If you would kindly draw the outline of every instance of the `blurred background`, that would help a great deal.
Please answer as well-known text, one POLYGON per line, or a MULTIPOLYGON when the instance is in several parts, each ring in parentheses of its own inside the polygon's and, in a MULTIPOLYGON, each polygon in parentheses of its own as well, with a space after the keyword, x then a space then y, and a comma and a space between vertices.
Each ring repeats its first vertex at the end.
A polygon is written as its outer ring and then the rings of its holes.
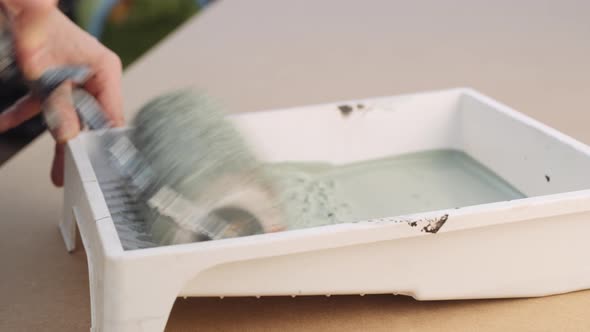
POLYGON ((202 0, 72 0, 61 0, 61 9, 76 23, 97 38, 121 57, 124 67, 130 64, 173 30, 204 7, 210 1, 202 0))
MULTIPOLYGON (((188 19, 202 10, 212 1, 208 0, 60 0, 59 5, 60 9, 73 21, 87 31, 120 56, 124 67, 129 66, 156 44, 188 19)), ((45 130, 41 117, 37 116, 18 127, 5 133, 0 134, 0 165, 6 161, 23 147, 45 130)), ((0 105, 0 112, 22 96, 26 91, 21 87, 12 87, 8 89, 3 87, 1 92, 0 105)))

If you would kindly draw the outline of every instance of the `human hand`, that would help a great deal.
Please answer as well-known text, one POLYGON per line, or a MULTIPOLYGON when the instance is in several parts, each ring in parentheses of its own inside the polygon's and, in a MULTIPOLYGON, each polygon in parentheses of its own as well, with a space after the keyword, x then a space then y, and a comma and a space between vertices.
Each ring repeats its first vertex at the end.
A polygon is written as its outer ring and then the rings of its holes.
MULTIPOLYGON (((9 23, 13 37, 16 56, 19 67, 26 80, 33 81, 39 78, 46 70, 65 65, 84 65, 89 67, 92 75, 82 87, 97 99, 113 126, 119 126, 123 124, 121 88, 121 63, 118 56, 73 23, 58 10, 54 0, 0 0, 1 4, 10 17, 9 23)), ((69 139, 76 137, 80 130, 80 122, 71 101, 72 84, 63 84, 41 105, 41 100, 30 94, 22 98, 0 115, 0 133, 13 128, 36 115, 43 109, 47 125, 56 142, 54 158, 51 173, 51 179, 56 186, 63 186, 64 146, 69 139)))

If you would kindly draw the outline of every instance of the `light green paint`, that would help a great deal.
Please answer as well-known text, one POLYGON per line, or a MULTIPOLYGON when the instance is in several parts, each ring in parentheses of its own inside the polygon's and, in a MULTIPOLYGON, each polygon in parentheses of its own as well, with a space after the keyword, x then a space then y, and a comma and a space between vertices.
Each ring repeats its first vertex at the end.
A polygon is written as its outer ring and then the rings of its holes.
POLYGON ((289 163, 269 165, 270 172, 275 175, 281 189, 283 202, 288 211, 290 228, 303 228, 326 224, 357 221, 474 205, 523 198, 524 195, 484 166, 462 152, 451 150, 435 150, 343 165, 333 165, 325 163, 289 163))

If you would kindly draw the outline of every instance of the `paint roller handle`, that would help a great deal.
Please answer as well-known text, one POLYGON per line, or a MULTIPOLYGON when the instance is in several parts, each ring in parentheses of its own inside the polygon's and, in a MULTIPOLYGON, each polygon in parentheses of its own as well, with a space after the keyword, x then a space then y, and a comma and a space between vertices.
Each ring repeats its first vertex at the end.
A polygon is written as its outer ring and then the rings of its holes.
MULTIPOLYGON (((71 82, 77 86, 84 84, 90 76, 90 69, 85 66, 65 66, 47 70, 39 79, 30 83, 31 89, 34 94, 42 100, 47 99, 56 89, 67 81, 71 82)), ((83 88, 75 87, 72 93, 73 103, 81 122, 91 130, 111 128, 112 124, 107 118, 97 100, 83 88)))
MULTIPOLYGON (((14 48, 14 36, 8 23, 10 16, 0 0, 0 83, 7 82, 15 82, 28 86, 34 96, 43 101, 47 100, 52 93, 64 83, 68 81, 73 83, 75 87, 72 93, 73 103, 80 119, 82 123, 91 129, 99 129, 113 127, 112 123, 107 119, 99 102, 91 95, 83 89, 78 87, 82 85, 92 77, 90 66, 76 65, 67 65, 49 69, 44 72, 39 78, 33 81, 27 80, 17 64, 16 57, 16 52, 14 48)), ((43 113, 47 123, 48 113, 45 109, 43 113)))

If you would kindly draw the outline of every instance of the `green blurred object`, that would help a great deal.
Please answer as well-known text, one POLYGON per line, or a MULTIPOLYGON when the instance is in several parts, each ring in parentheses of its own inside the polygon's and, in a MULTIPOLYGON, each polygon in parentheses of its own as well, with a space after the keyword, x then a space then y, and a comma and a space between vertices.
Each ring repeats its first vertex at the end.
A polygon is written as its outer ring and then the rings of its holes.
MULTIPOLYGON (((198 11, 198 6, 194 0, 136 0, 127 2, 127 8, 124 18, 116 20, 107 19, 100 40, 104 44, 120 56, 124 67, 129 65, 198 11)), ((101 0, 81 0, 78 6, 77 15, 77 21, 82 27, 87 28, 90 21, 100 5, 101 0)))

